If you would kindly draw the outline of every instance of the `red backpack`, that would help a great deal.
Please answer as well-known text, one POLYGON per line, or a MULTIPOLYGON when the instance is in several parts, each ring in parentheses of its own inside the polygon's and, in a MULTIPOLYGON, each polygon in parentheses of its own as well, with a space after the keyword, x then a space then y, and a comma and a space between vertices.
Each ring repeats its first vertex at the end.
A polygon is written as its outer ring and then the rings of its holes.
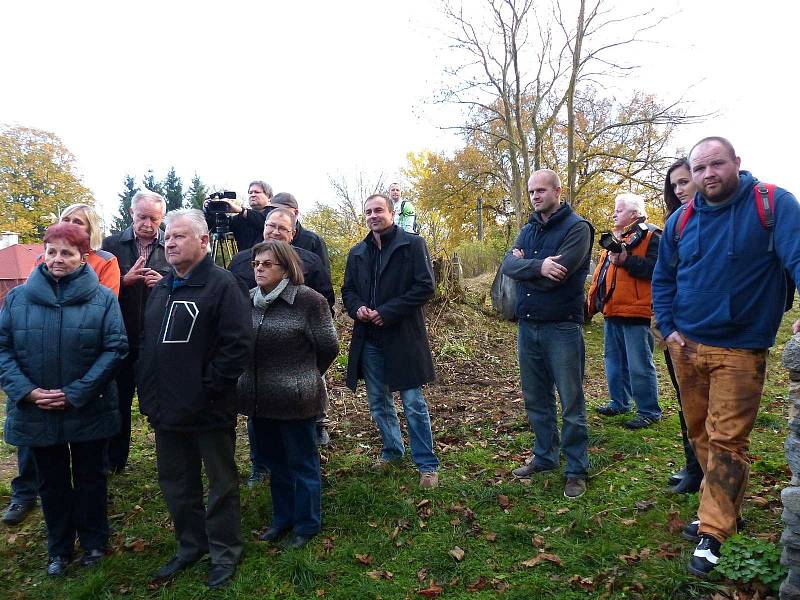
MULTIPOLYGON (((769 232, 768 252, 774 252, 774 211, 775 201, 774 196, 776 185, 757 182, 754 187, 754 200, 761 225, 769 232)), ((694 204, 692 200, 683 206, 683 212, 676 227, 674 238, 676 245, 680 240, 689 218, 694 214, 694 204)), ((786 293, 785 312, 792 308, 795 291, 795 284, 789 272, 784 270, 787 288, 786 293)), ((677 267, 677 253, 673 260, 677 267)))

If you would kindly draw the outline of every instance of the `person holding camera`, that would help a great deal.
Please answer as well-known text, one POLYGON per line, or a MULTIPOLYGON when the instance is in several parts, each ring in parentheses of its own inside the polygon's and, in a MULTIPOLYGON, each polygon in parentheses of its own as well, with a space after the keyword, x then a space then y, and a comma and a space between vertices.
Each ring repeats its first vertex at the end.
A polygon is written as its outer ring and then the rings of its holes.
POLYGON ((600 236, 601 253, 589 288, 588 311, 590 315, 602 313, 604 317, 604 359, 610 402, 595 409, 602 416, 616 416, 630 411, 633 398, 637 406, 637 416, 625 422, 625 427, 636 430, 650 426, 661 419, 656 371, 653 359, 654 339, 650 329, 652 313, 651 280, 657 258, 661 230, 646 222, 647 216, 643 197, 627 193, 616 196, 613 218, 618 237, 610 232, 600 236))
POLYGON ((233 215, 230 219, 230 229, 237 244, 238 250, 246 250, 262 240, 262 233, 273 192, 272 188, 267 182, 256 180, 250 183, 248 187, 248 194, 249 208, 239 204, 235 201, 225 200, 228 204, 233 215))

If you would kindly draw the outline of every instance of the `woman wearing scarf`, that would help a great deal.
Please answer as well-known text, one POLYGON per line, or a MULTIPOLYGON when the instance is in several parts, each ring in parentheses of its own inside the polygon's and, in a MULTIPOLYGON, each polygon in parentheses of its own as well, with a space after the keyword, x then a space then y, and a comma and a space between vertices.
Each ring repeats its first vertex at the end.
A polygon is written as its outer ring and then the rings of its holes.
POLYGON ((238 390, 241 413, 252 417, 259 454, 265 458, 271 473, 272 521, 258 539, 274 542, 291 532, 287 547, 303 547, 321 529, 321 481, 319 456, 316 443, 316 419, 327 402, 323 375, 338 354, 338 341, 329 306, 323 296, 303 285, 302 264, 290 244, 280 241, 265 241, 252 248, 253 265, 257 287, 250 291, 255 342, 253 357, 239 381, 238 390))

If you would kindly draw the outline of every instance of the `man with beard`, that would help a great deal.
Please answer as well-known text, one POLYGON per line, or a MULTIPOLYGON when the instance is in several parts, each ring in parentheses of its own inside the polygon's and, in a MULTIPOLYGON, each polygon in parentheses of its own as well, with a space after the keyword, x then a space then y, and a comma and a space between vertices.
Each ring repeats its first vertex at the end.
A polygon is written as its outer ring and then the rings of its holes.
MULTIPOLYGON (((652 282, 653 305, 658 328, 668 344, 679 386, 689 437, 705 476, 697 520, 684 527, 683 536, 698 543, 687 570, 703 578, 718 564, 721 544, 737 531, 737 521, 749 474, 748 442, 762 396, 768 349, 772 346, 784 312, 786 295, 785 268, 797 282, 800 272, 800 206, 789 191, 759 183, 751 173, 742 170, 732 144, 723 137, 707 137, 694 145, 689 156, 692 178, 698 191, 692 200, 671 216, 665 227, 652 282), (775 217, 771 224, 759 217, 759 212, 768 211, 775 217)), ((794 333, 800 332, 800 320, 793 325, 794 333)))

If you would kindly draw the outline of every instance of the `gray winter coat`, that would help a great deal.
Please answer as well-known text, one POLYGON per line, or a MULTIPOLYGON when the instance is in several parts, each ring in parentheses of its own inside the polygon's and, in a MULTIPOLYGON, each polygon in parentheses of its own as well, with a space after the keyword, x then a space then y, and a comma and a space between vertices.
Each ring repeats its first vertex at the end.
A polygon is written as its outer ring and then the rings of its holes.
MULTIPOLYGON (((252 306, 252 320, 255 339, 254 353, 238 383, 239 412, 249 416, 283 420, 306 419, 320 415, 326 402, 326 392, 322 376, 336 357, 339 349, 337 336, 328 305, 324 297, 304 285, 297 286, 290 284, 264 311, 252 306)), ((251 301, 256 288, 250 291, 251 301)))

